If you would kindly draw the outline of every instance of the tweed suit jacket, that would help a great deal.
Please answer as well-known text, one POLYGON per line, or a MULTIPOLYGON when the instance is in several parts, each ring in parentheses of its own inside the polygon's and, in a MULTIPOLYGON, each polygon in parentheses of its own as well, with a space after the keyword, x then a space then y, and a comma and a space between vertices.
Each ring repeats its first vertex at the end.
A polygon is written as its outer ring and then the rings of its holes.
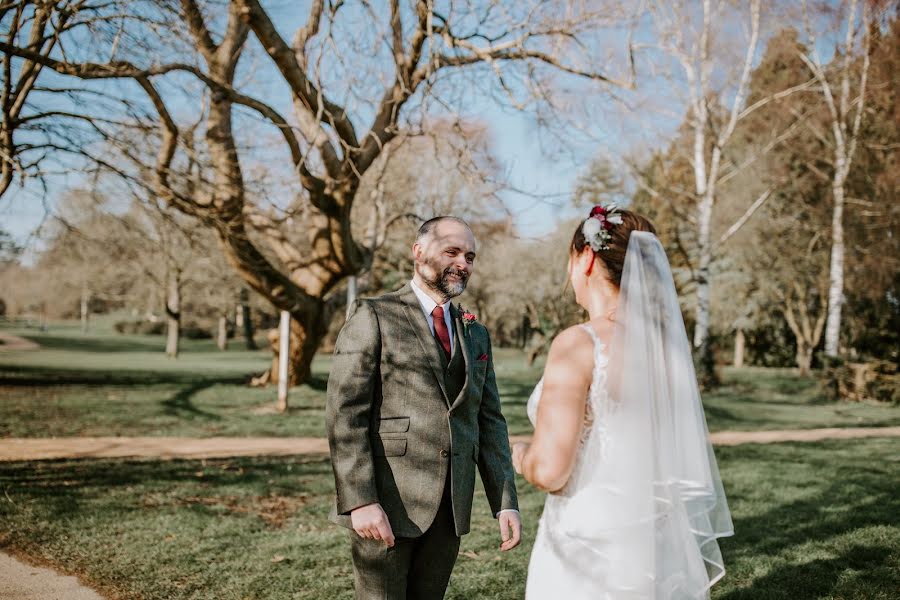
POLYGON ((418 537, 429 528, 439 507, 449 468, 456 535, 469 532, 476 468, 480 473, 492 512, 518 508, 506 423, 501 413, 489 335, 480 323, 463 324, 458 307, 451 305, 454 330, 465 364, 465 381, 458 396, 448 397, 445 364, 416 295, 409 284, 399 290, 377 298, 357 300, 336 342, 327 389, 326 425, 337 492, 330 519, 349 528, 351 510, 377 501, 384 508, 396 537, 418 537))

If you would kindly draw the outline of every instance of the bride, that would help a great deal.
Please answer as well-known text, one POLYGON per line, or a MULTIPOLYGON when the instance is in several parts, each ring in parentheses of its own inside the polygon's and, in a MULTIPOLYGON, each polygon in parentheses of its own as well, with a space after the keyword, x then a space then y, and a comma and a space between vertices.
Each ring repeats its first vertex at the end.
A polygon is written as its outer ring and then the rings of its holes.
POLYGON ((578 304, 588 311, 590 321, 563 331, 552 344, 543 377, 528 400, 528 414, 535 428, 532 443, 513 446, 513 465, 529 482, 548 493, 529 566, 525 598, 607 599, 614 600, 708 598, 710 587, 725 574, 717 538, 733 534, 733 527, 709 438, 677 296, 666 255, 649 220, 629 211, 597 205, 576 230, 571 243, 568 273, 578 304))

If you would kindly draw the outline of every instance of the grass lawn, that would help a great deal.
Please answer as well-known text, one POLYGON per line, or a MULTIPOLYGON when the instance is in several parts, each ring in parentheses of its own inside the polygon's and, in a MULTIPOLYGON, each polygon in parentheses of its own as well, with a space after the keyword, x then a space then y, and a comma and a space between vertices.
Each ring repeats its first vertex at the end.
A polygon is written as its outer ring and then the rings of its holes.
MULTIPOLYGON (((99 436, 134 435, 187 436, 324 436, 324 394, 330 362, 329 355, 320 355, 314 360, 312 381, 291 391, 289 414, 273 414, 275 388, 249 388, 249 378, 266 370, 271 356, 267 350, 245 351, 236 343, 226 352, 218 351, 211 340, 184 340, 180 357, 175 361, 163 355, 164 341, 161 336, 119 335, 109 329, 83 336, 75 325, 60 324, 43 333, 33 329, 2 329, 38 342, 43 348, 30 351, 0 351, 0 437, 99 436)), ((741 430, 900 425, 900 409, 884 405, 829 403, 822 398, 815 381, 798 378, 791 370, 752 369, 724 369, 725 386, 704 397, 710 430, 737 429, 741 430)), ((511 434, 531 433, 524 405, 540 374, 543 363, 528 368, 521 352, 499 349, 495 357, 498 383, 511 434)))
MULTIPOLYGON (((106 460, 0 464, 0 547, 81 576, 112 597, 135 599, 298 599, 350 598, 352 582, 347 535, 326 521, 332 490, 330 465, 325 459, 253 458, 209 461, 134 461, 106 460)), ((712 594, 718 600, 890 599, 900 587, 900 512, 898 442, 889 438, 800 444, 750 445, 717 449, 738 535, 721 541, 728 573, 712 594)), ((498 536, 482 493, 476 498, 472 533, 464 538, 448 599, 518 599, 523 595, 528 557, 543 499, 542 494, 520 481, 525 537, 523 546, 506 555, 497 550, 498 536)))

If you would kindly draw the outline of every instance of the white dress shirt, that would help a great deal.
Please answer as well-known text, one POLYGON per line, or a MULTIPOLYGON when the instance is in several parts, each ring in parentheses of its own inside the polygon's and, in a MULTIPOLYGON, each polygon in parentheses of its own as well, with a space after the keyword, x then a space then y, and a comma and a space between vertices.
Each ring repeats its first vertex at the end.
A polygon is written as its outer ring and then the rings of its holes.
POLYGON ((412 280, 410 284, 419 302, 426 317, 430 329, 433 336, 435 335, 434 320, 432 313, 436 306, 441 306, 444 310, 444 319, 449 335, 451 342, 451 358, 455 350, 453 321, 450 309, 450 302, 448 301, 443 304, 439 305, 412 280))
MULTIPOLYGON (((425 314, 430 329, 433 336, 435 335, 434 320, 432 313, 435 307, 439 305, 418 286, 412 279, 410 285, 420 303, 422 309, 425 314)), ((441 305, 444 309, 444 318, 449 334, 451 340, 453 340, 454 331, 452 318, 450 312, 450 302, 448 301, 441 305)), ((495 517, 499 517, 500 514, 506 512, 513 512, 519 515, 519 511, 512 509, 505 509, 498 512, 495 517)), ((455 351, 455 344, 451 343, 451 349, 455 351)))

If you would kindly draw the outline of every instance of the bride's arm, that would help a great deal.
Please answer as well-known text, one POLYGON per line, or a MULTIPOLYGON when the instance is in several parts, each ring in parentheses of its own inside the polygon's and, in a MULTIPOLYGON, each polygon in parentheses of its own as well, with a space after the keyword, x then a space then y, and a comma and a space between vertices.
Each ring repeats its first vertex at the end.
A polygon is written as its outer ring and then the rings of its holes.
POLYGON ((565 485, 573 469, 584 423, 586 401, 591 380, 593 364, 592 343, 585 333, 576 327, 564 331, 552 343, 544 373, 543 391, 538 406, 535 430, 532 442, 524 451, 520 460, 521 472, 528 481, 537 487, 550 492, 559 490, 565 485))

